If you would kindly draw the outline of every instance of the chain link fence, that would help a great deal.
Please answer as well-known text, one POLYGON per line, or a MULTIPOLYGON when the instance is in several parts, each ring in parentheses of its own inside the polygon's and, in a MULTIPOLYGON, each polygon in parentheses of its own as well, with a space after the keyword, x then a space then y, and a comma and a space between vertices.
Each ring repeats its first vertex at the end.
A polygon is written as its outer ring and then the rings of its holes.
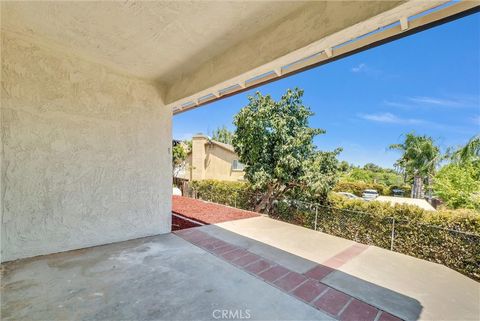
MULTIPOLYGON (((355 241, 361 243, 381 247, 422 259, 445 265, 462 273, 476 280, 480 280, 480 235, 448 227, 426 224, 416 220, 409 220, 386 216, 379 213, 372 213, 339 208, 315 203, 311 203, 295 200, 284 200, 276 203, 272 211, 269 215, 273 218, 299 225, 321 232, 355 241)), ((261 197, 259 193, 244 190, 219 192, 216 188, 210 192, 204 189, 200 192, 190 187, 187 196, 246 210, 253 210, 254 206, 261 197)))

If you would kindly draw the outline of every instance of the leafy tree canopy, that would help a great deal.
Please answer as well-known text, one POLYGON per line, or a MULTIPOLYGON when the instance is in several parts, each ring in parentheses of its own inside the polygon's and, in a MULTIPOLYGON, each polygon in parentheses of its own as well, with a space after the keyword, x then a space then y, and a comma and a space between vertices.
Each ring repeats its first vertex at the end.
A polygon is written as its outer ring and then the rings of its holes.
POLYGON ((347 172, 351 167, 351 165, 346 161, 341 161, 339 164, 339 171, 343 172, 347 172))
POLYGON ((317 151, 313 143, 313 138, 317 135, 325 133, 322 129, 310 128, 308 121, 313 114, 309 108, 303 105, 302 101, 303 91, 299 89, 287 91, 277 102, 269 95, 264 96, 258 92, 253 96, 249 97, 249 103, 233 118, 236 129, 233 139, 233 144, 241 162, 245 165, 245 177, 254 187, 264 193, 255 210, 269 211, 274 201, 280 199, 287 193, 295 189, 319 196, 324 195, 332 188, 336 181, 338 162, 336 158, 339 150, 329 153, 317 151))
POLYGON ((465 145, 459 148, 452 153, 451 158, 455 163, 460 164, 475 163, 480 162, 480 135, 476 135, 469 140, 465 145))
POLYGON ((213 140, 227 144, 230 144, 231 146, 233 139, 233 133, 226 128, 226 126, 223 126, 218 128, 213 132, 212 136, 212 140, 213 140))
POLYGON ((189 145, 191 149, 191 141, 187 142, 184 142, 174 141, 172 145, 172 165, 173 175, 176 176, 176 175, 182 166, 184 162, 186 159, 189 148, 189 145))
POLYGON ((383 170, 381 167, 373 163, 368 163, 364 165, 363 169, 366 170, 373 172, 379 172, 383 170))
POLYGON ((398 186, 403 184, 403 179, 401 175, 390 169, 386 169, 379 167, 375 171, 367 169, 363 168, 353 168, 349 170, 349 171, 342 175, 342 179, 346 181, 353 182, 375 183, 382 184, 388 186, 398 186))
POLYGON ((467 208, 480 210, 480 162, 475 163, 471 162, 469 163, 459 164, 453 163, 443 166, 435 176, 434 188, 435 192, 445 203, 448 207, 456 209, 459 208, 467 208))

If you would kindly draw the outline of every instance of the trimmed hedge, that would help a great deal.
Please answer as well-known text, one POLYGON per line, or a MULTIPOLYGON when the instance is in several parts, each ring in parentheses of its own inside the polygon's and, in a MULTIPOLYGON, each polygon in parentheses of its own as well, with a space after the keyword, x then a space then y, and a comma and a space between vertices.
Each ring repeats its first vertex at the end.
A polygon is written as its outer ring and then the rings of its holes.
MULTIPOLYGON (((393 244, 393 250, 408 255, 445 265, 462 273, 476 280, 480 280, 480 213, 469 210, 449 210, 430 212, 415 206, 403 205, 397 205, 393 206, 387 203, 371 201, 352 200, 333 194, 329 197, 329 206, 317 206, 317 230, 333 235, 353 240, 362 243, 390 249, 393 220, 395 220, 395 236, 393 244), (469 234, 459 233, 454 231, 462 231, 469 234)), ((234 182, 223 182, 211 180, 192 183, 199 197, 206 200, 250 210, 255 200, 255 193, 249 187, 248 183, 234 182)), ((313 229, 315 225, 315 213, 316 206, 290 200, 277 202, 273 213, 269 213, 271 217, 313 229)))
POLYGON ((253 192, 249 187, 248 183, 244 182, 236 182, 212 180, 204 180, 200 181, 192 181, 192 187, 195 191, 197 198, 230 206, 249 210, 253 209, 252 202, 252 196, 253 192))
MULTIPOLYGON (((317 206, 317 230, 333 235, 353 240, 365 244, 378 246, 390 250, 393 223, 395 219, 393 250, 405 254, 447 266, 479 281, 480 278, 480 214, 471 210, 441 211, 430 212, 415 206, 403 205, 392 205, 381 202, 367 202, 360 200, 349 200, 345 198, 332 195, 330 199, 330 206, 317 206), (458 233, 454 231, 461 231, 469 234, 458 233)), ((314 229, 315 224, 315 206, 293 202, 279 202, 275 212, 272 216, 282 220, 314 229)))

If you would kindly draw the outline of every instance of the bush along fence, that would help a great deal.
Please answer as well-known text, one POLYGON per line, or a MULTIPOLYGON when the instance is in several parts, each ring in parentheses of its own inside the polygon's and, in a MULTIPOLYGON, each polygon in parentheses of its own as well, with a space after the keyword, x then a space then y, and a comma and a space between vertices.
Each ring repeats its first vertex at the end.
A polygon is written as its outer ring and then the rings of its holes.
MULTIPOLYGON (((377 246, 444 265, 460 272, 476 280, 480 280, 480 213, 468 210, 442 211, 429 212, 415 206, 401 205, 393 206, 387 203, 375 202, 367 202, 360 200, 351 200, 334 195, 329 198, 328 205, 324 205, 293 200, 283 200, 276 203, 272 212, 267 214, 274 218, 365 244, 377 246)), ((205 200, 248 210, 252 210, 258 195, 246 183, 210 181, 194 182, 191 195, 205 200)))
POLYGON ((297 224, 329 234, 349 239, 361 243, 380 247, 444 265, 460 272, 476 280, 480 280, 480 234, 468 231, 458 230, 458 226, 470 226, 470 220, 477 220, 477 231, 478 229, 478 218, 462 215, 458 217, 445 217, 441 225, 433 225, 428 218, 413 217, 409 219, 404 216, 409 210, 416 213, 416 209, 404 206, 392 206, 392 211, 378 212, 368 212, 324 205, 290 201, 291 202, 278 202, 274 214, 278 219, 297 224), (403 211, 403 216, 386 216, 390 214, 395 214, 396 211, 403 211))
POLYGON ((251 190, 248 184, 243 182, 229 182, 213 180, 204 180, 202 181, 194 181, 188 191, 184 191, 184 195, 226 205, 229 206, 247 210, 253 210, 255 202, 255 195, 258 194, 251 190))

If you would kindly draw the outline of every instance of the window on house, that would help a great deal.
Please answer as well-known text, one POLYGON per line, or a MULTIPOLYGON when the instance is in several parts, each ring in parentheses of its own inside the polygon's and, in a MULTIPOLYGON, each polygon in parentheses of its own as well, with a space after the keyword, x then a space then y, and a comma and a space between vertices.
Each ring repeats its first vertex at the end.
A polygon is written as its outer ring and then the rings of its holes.
POLYGON ((236 170, 240 171, 244 170, 244 164, 242 163, 238 160, 234 160, 232 163, 232 170, 236 170))

